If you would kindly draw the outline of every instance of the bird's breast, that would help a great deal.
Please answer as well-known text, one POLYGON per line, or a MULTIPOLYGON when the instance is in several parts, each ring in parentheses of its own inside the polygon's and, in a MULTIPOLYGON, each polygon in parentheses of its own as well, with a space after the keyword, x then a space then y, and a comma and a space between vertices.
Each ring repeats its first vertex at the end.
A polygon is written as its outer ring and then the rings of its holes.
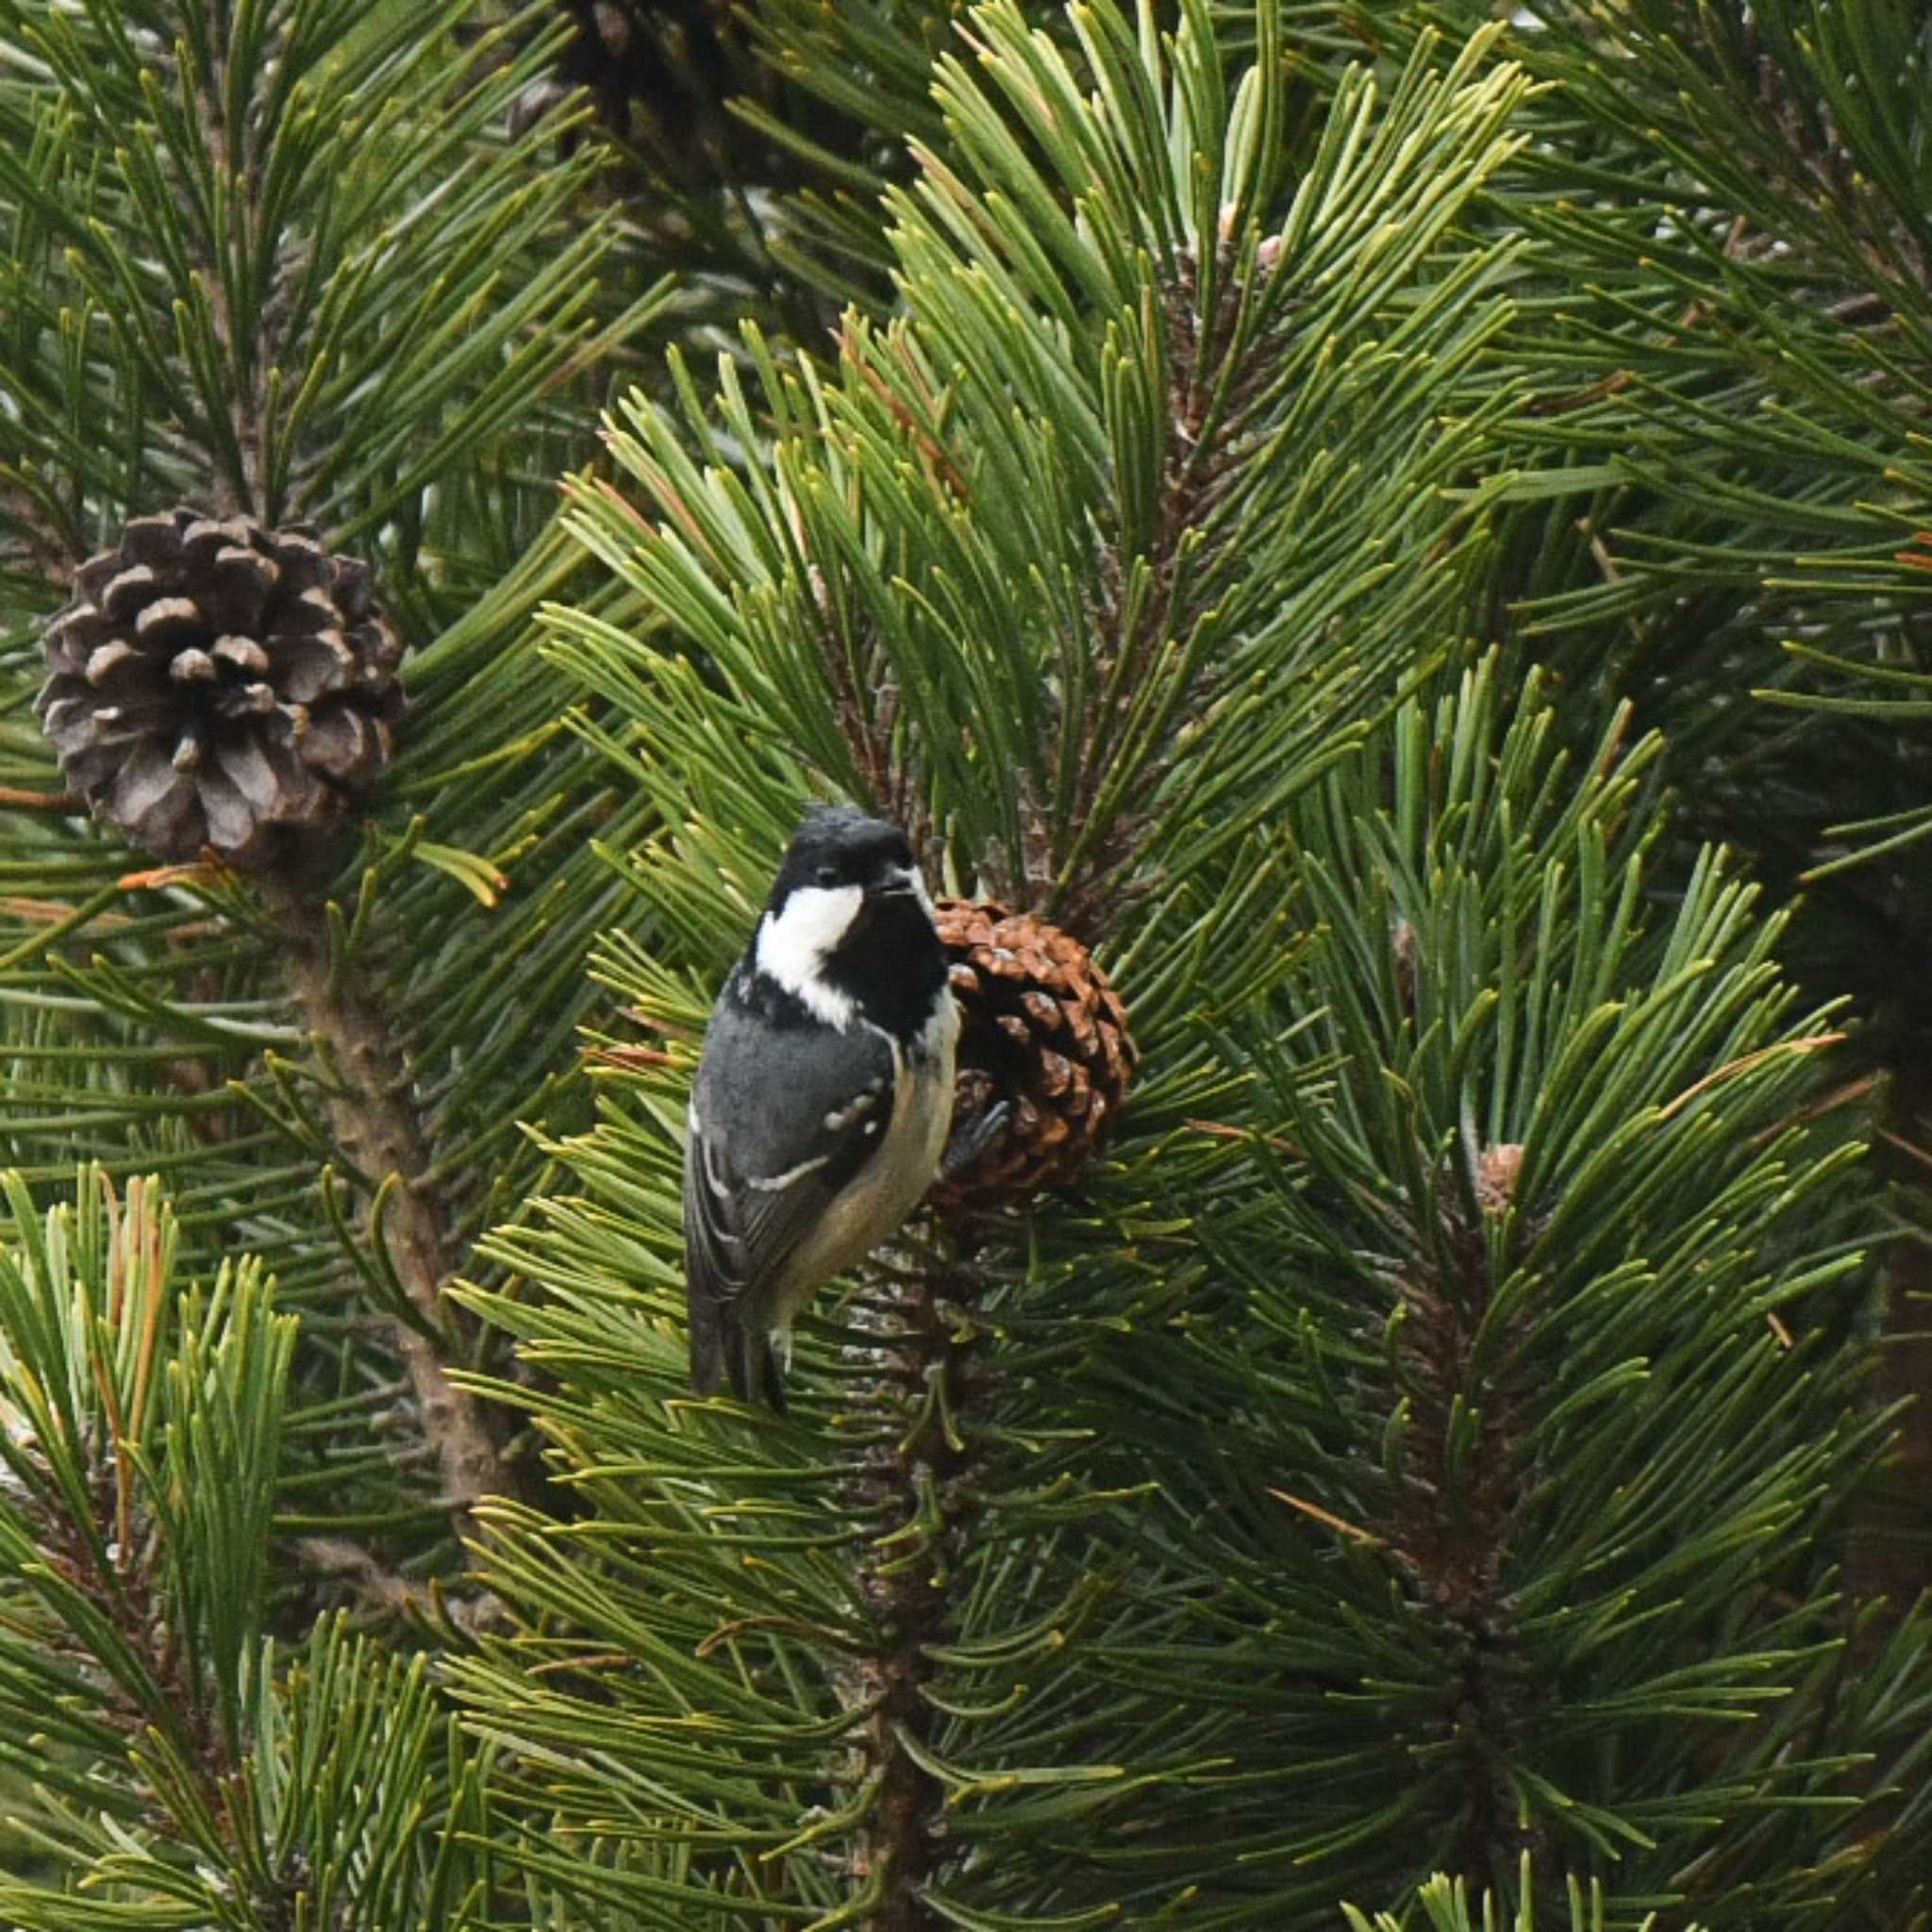
POLYGON ((886 1035, 893 1058, 892 1108, 879 1133, 877 1148, 791 1258, 776 1294, 780 1321, 787 1324, 820 1283, 854 1265, 897 1229, 930 1187, 948 1139, 953 1108, 954 1072, 959 1021, 957 1006, 948 996, 931 1021, 908 1044, 886 1035))

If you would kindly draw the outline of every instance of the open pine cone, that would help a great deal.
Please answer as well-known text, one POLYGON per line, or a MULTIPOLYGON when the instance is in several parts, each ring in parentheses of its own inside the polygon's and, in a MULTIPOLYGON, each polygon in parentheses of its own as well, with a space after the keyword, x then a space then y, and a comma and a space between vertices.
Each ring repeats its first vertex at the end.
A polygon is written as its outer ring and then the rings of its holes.
POLYGON ((238 869, 261 868, 292 835, 325 826, 378 777, 392 754, 391 731, 405 702, 394 675, 402 645, 371 603, 367 565, 328 554, 310 535, 178 509, 128 523, 119 546, 79 566, 74 601, 49 623, 42 641, 51 674, 35 705, 68 785, 134 844, 167 861, 192 860, 206 845, 238 869))
POLYGON ((950 957, 952 987, 962 1015, 956 1090, 956 1111, 963 1120, 1004 1099, 1013 1110, 1006 1126, 969 1170, 935 1187, 932 1199, 946 1212, 1024 1199, 1042 1187, 1073 1181, 1102 1143, 1129 1089, 1140 1058, 1122 1001, 1084 945, 1043 919, 993 905, 945 899, 937 908, 939 930, 950 957))

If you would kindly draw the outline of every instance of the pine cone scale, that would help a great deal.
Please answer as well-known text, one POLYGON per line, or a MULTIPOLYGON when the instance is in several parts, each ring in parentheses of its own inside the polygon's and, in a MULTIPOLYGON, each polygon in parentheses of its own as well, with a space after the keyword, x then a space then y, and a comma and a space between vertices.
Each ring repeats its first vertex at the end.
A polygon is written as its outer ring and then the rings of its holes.
MULTIPOLYGON (((157 564, 172 559, 176 551, 180 528, 175 517, 165 513, 131 519, 124 527, 121 550, 123 554, 145 564, 157 564)), ((85 569, 91 569, 102 559, 95 559, 85 569)))
POLYGON ((239 739, 220 747, 215 755, 220 770, 253 811, 265 815, 275 810, 282 787, 282 777, 272 766, 261 746, 252 739, 239 739))
POLYGON ((238 669, 260 675, 269 672, 271 665, 266 652, 249 637, 225 634, 217 639, 209 655, 211 661, 232 665, 238 669))
POLYGON ((287 645, 283 654, 282 691, 290 702, 307 705, 331 692, 342 691, 352 684, 356 668, 356 658, 338 629, 330 628, 287 645))
POLYGON ((147 564, 140 564, 116 574, 104 584, 97 601, 101 611, 110 624, 120 625, 137 617, 157 583, 156 572, 147 564))
POLYGON ((253 862, 258 838, 257 818, 237 788, 221 772, 202 771, 193 788, 206 820, 208 843, 246 864, 253 862))
POLYGON ((194 783, 150 741, 138 742, 113 780, 110 794, 113 815, 118 819, 174 826, 180 822, 193 799, 194 783))
POLYGON ((153 651, 172 653, 187 644, 188 641, 205 635, 205 625, 197 601, 187 597, 164 597, 144 605, 134 617, 134 631, 139 644, 153 651))
POLYGON ((88 683, 97 689, 102 687, 124 667, 146 668, 149 660, 123 640, 114 640, 92 650, 86 659, 82 674, 88 683))

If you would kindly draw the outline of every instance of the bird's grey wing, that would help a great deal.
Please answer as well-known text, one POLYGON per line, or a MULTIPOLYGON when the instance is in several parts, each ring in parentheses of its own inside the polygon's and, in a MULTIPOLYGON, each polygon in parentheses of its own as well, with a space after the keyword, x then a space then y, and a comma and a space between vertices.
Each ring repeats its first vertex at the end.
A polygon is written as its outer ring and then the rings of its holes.
POLYGON ((726 998, 713 1017, 697 1084, 685 1167, 684 1213, 695 1381, 701 1389, 740 1382, 740 1360, 777 1316, 771 1296, 789 1258, 840 1192, 874 1155, 891 1118, 895 1065, 885 1040, 865 1031, 838 1035, 819 1028, 776 1028, 753 1023, 726 998), (721 1124, 731 1123, 727 1148, 721 1124))
POLYGON ((694 1106, 685 1159, 683 1203, 691 1379, 699 1393, 712 1393, 727 1385, 743 1401, 762 1397, 782 1413, 785 1407, 775 1363, 771 1358, 763 1324, 746 1318, 741 1300, 748 1282, 741 1209, 718 1144, 705 1136, 694 1106))

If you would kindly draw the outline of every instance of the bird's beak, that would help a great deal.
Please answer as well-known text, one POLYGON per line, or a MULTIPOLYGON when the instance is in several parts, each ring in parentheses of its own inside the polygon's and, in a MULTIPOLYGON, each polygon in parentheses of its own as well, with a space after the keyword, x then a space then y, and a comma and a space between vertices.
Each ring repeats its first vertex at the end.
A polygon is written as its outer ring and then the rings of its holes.
POLYGON ((867 897, 883 900, 912 898, 918 896, 918 880, 909 870, 901 869, 890 874, 868 890, 867 897))

